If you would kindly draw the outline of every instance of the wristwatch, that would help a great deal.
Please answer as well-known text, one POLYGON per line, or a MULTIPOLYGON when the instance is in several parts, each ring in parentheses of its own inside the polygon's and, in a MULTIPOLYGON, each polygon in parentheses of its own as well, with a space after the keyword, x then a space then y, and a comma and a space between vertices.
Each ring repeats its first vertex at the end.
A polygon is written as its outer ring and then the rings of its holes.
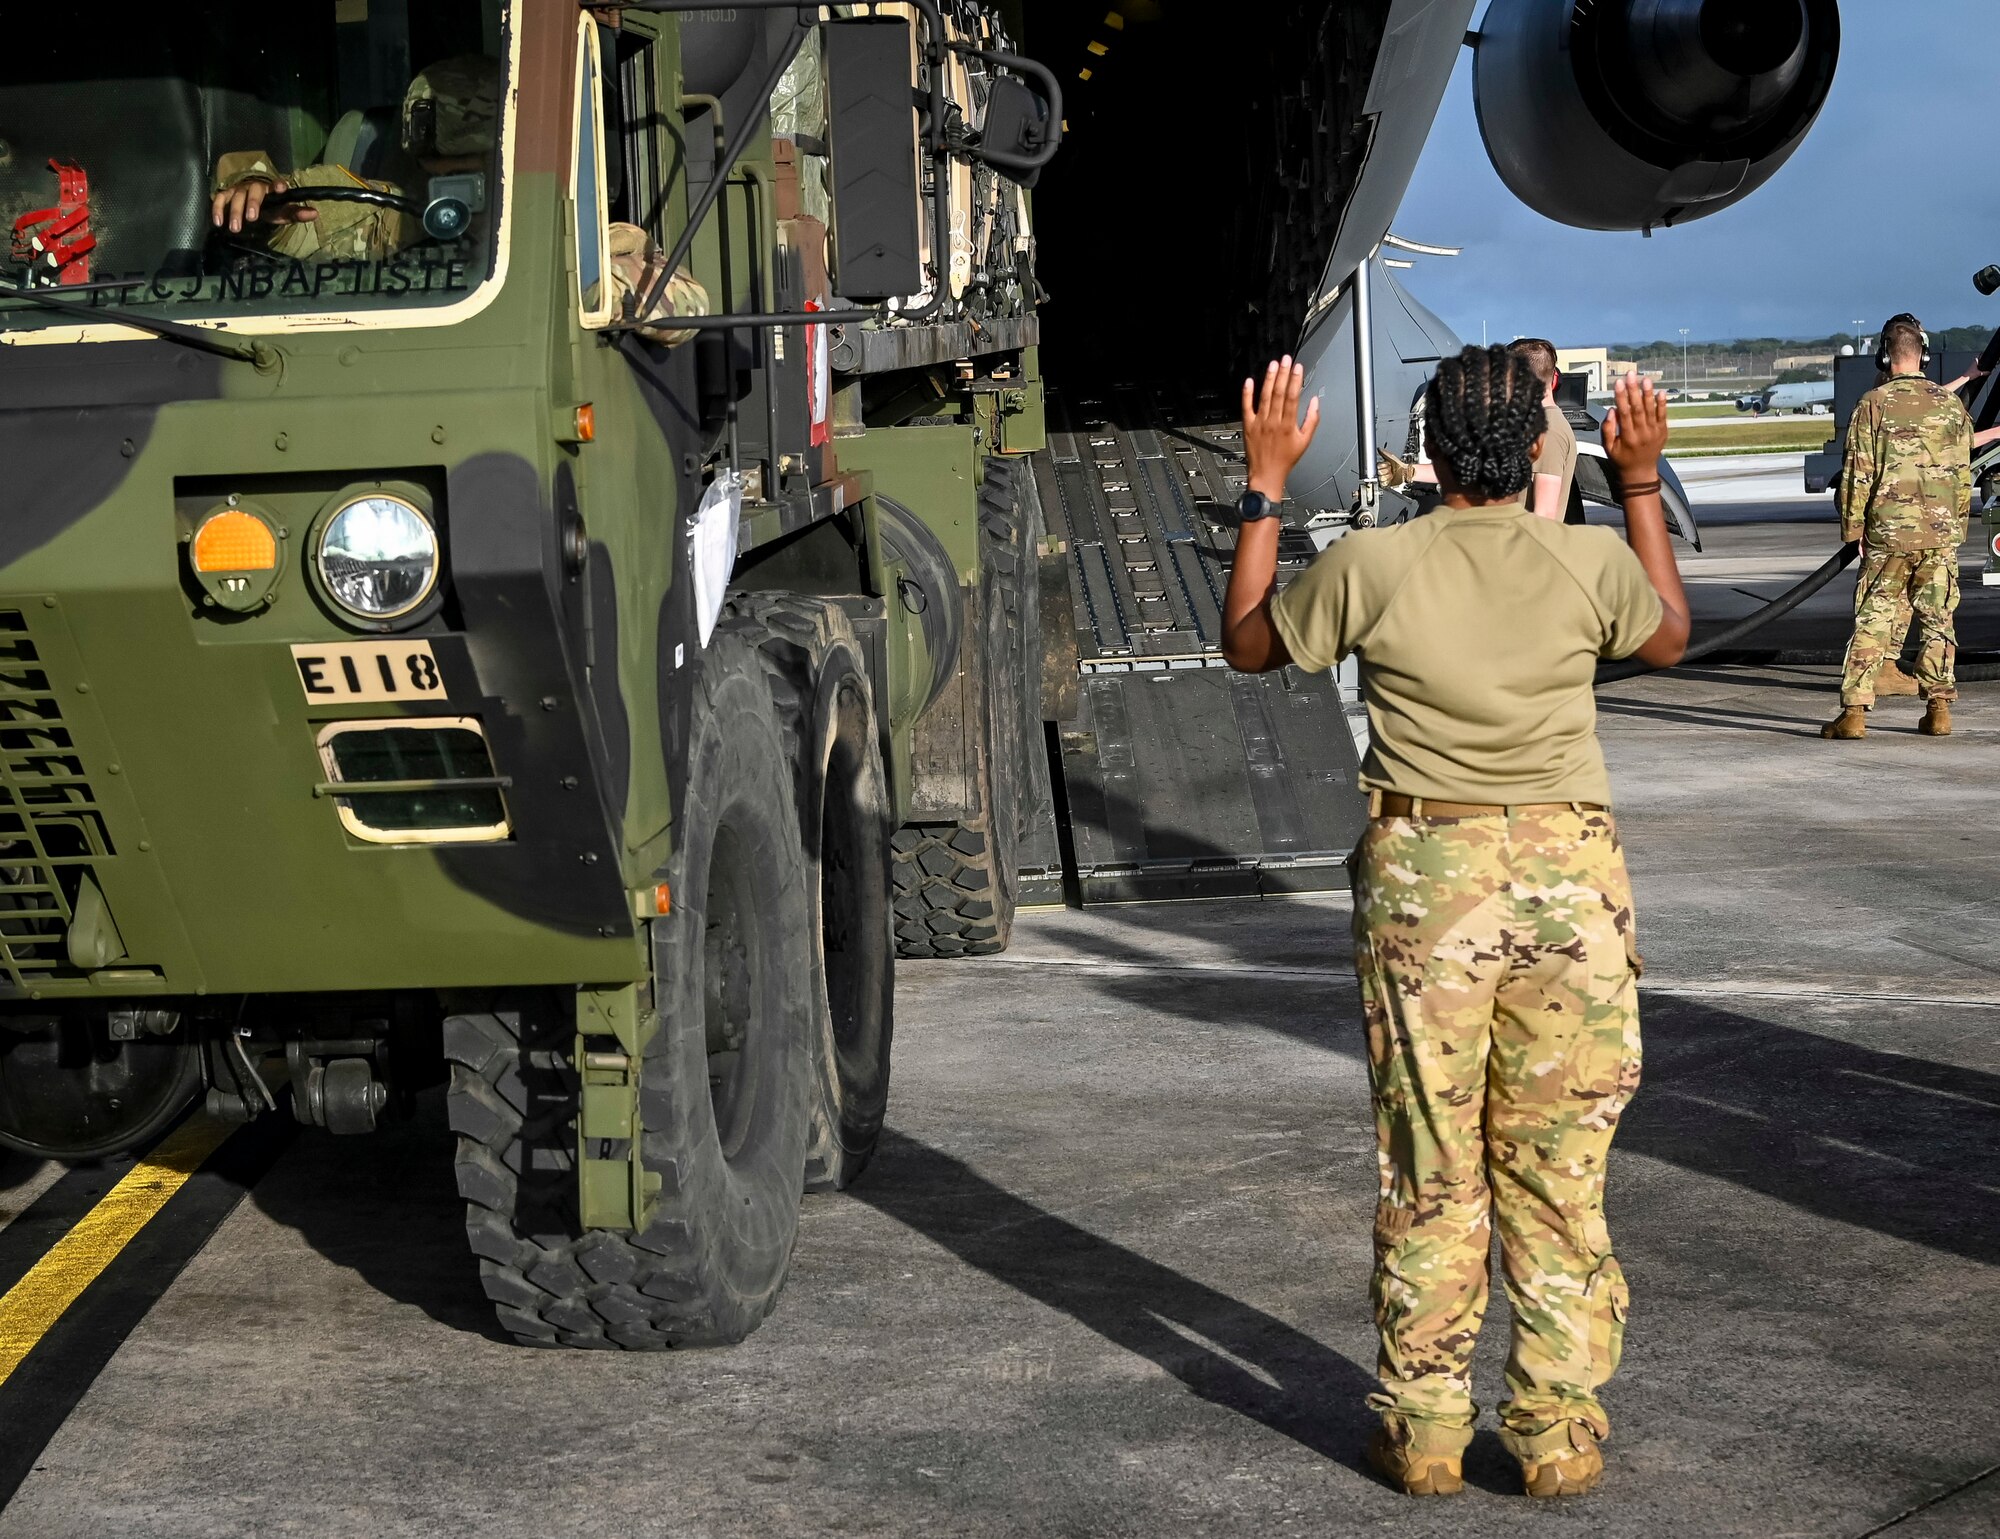
POLYGON ((1280 504, 1272 500, 1262 493, 1254 490, 1247 490, 1240 499, 1237 510, 1239 525, 1280 516, 1280 504))

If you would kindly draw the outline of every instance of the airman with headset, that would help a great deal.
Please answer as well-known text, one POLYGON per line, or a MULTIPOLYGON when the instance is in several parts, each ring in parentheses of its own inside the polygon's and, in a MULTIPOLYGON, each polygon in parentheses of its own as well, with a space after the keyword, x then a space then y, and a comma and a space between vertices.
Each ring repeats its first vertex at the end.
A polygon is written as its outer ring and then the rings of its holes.
POLYGON ((1840 713, 1820 730, 1825 739, 1850 740, 1865 737, 1867 713, 1875 704, 1877 676, 1895 645, 1899 610, 1912 610, 1921 635, 1916 681, 1928 704, 1918 732, 1939 737, 1951 732, 1950 702, 1956 697, 1954 616, 1959 601, 1958 550, 1965 537, 1971 501, 1973 424, 1958 396, 1924 376, 1930 340, 1915 316, 1905 312, 1891 318, 1882 328, 1876 361, 1889 377, 1862 397, 1850 419, 1837 498, 1843 540, 1862 542, 1862 560, 1856 586, 1854 629, 1843 661, 1840 713))

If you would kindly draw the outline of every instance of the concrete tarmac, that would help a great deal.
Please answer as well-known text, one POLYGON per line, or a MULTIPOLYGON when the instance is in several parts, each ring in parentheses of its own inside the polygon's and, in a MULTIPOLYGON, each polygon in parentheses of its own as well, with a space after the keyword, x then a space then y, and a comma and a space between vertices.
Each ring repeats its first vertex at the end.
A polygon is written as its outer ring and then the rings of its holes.
MULTIPOLYGON (((1458 1500, 1417 1502, 1384 1489, 1362 1467, 1373 1344, 1367 1297, 1376 1166, 1343 900, 1325 898, 1030 913, 1006 958, 901 968, 891 1126, 877 1163, 849 1194, 807 1200, 792 1280, 775 1316, 739 1349, 658 1356, 529 1352, 496 1338, 465 1249, 441 1108, 371 1140, 304 1133, 124 1340, 0 1518, 0 1539, 269 1535, 1336 1535, 1945 1536, 2000 1534, 2000 958, 1991 837, 1977 788, 2000 778, 2000 686, 1969 685, 1949 740, 1916 737, 1916 702, 1885 704, 1865 742, 1831 745, 1813 734, 1835 705, 1827 667, 1691 670, 1605 688, 1600 708, 1639 898, 1648 1068, 1613 1157, 1609 1220, 1634 1293, 1605 1488, 1587 1500, 1531 1507, 1487 1422, 1458 1500)), ((1507 1310, 1497 1291, 1476 1367, 1481 1402, 1497 1396, 1507 1310)), ((1797 544, 1741 554, 1796 564, 1817 557, 1797 544)))

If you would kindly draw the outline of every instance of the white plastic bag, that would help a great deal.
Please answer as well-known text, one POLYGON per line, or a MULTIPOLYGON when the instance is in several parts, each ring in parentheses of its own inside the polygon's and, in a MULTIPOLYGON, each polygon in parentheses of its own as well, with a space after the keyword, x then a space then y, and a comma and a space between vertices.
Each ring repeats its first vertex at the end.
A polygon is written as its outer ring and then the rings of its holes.
POLYGON ((690 550, 699 641, 706 648, 720 615, 738 552, 738 534, 744 483, 739 472, 728 470, 719 473, 705 492, 691 520, 690 550))

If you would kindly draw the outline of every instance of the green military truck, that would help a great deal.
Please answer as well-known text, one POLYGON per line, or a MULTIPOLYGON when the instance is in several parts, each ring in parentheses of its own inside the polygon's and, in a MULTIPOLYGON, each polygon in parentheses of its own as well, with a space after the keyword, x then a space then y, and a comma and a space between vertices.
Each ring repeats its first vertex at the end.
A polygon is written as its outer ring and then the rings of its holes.
POLYGON ((1044 444, 1029 187, 1061 134, 1055 78, 1016 53, 1000 14, 973 0, 834 6, 656 3, 582 9, 566 0, 231 0, 121 12, 114 27, 50 13, 14 18, 0 84, 0 192, 14 240, 0 299, 0 433, 9 480, 0 572, 0 1142, 42 1157, 83 1160, 142 1147, 198 1102, 225 1120, 280 1111, 339 1134, 365 1131, 444 1080, 471 1245, 502 1324, 524 1342, 640 1348, 739 1340, 769 1311, 786 1273, 803 1187, 840 1187, 870 1159, 887 1103, 893 957, 990 953, 1008 940, 1027 757, 1041 745, 1036 494, 1022 457, 1044 444))

